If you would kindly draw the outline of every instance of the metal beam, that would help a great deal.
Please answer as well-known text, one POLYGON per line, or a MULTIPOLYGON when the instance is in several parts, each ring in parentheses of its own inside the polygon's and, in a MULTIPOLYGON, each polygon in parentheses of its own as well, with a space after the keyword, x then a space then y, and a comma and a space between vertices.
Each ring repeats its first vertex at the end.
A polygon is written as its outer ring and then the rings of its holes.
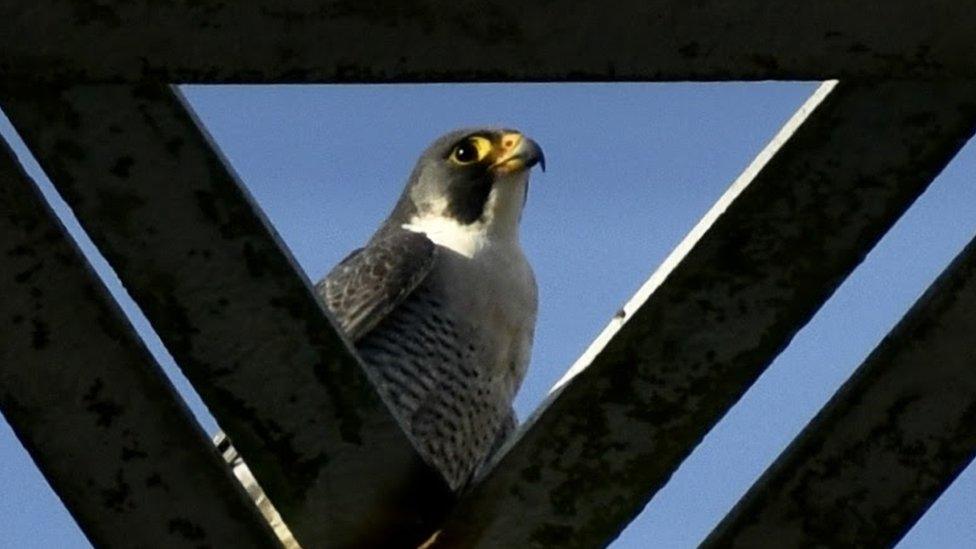
POLYGON ((594 546, 610 542, 669 478, 707 432, 736 401, 966 141, 976 128, 976 84, 891 83, 823 85, 808 101, 603 332, 483 479, 461 500, 438 538, 444 547, 594 546))
POLYGON ((206 0, 191 2, 159 2, 147 0, 97 3, 61 0, 9 0, 0 4, 0 80, 45 80, 49 82, 133 82, 148 79, 175 82, 352 82, 457 81, 704 80, 866 78, 976 78, 976 44, 972 39, 976 13, 967 1, 929 0, 923 9, 910 0, 890 0, 882 4, 841 0, 811 2, 796 0, 715 0, 704 2, 657 0, 563 1, 557 6, 543 2, 407 0, 381 5, 348 1, 230 2, 206 0))
POLYGON ((104 547, 274 547, 278 545, 269 527, 227 469, 198 424, 26 174, 17 163, 6 143, 0 143, 0 319, 0 409, 42 472, 92 543, 104 547))
POLYGON ((707 538, 704 547, 754 547, 771 543, 781 547, 886 547, 895 545, 976 455, 976 243, 975 239, 934 283, 831 400, 773 464, 707 538))
POLYGON ((231 439, 299 542, 308 547, 330 546, 410 544, 423 535, 453 498, 439 474, 424 464, 327 315, 290 255, 194 118, 174 87, 103 85, 53 90, 34 86, 11 90, 2 99, 3 108, 88 232, 154 326, 164 343, 231 439))

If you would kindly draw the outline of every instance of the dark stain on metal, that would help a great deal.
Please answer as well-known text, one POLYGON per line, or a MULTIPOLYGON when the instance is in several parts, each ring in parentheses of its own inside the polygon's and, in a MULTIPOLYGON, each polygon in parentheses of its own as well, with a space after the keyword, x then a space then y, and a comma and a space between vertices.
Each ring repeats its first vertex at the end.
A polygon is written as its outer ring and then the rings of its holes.
POLYGON ((122 448, 121 459, 124 463, 130 461, 137 459, 146 459, 150 457, 148 453, 137 448, 129 447, 127 446, 122 448))
POLYGON ((26 269, 20 272, 16 273, 14 277, 14 281, 19 284, 24 284, 30 281, 34 273, 35 273, 43 267, 43 262, 38 262, 33 264, 26 269))
POLYGON ((547 524, 541 526, 533 532, 530 542, 535 546, 540 547, 569 547, 573 546, 573 539, 575 534, 572 528, 551 524, 547 524))
MULTIPOLYGON (((34 257, 36 254, 33 248, 23 245, 16 245, 9 249, 5 252, 7 256, 14 257, 34 257)), ((7 212, 6 215, 11 216, 16 215, 10 212, 7 212)))
POLYGON ((699 43, 694 41, 686 43, 677 50, 680 55, 686 58, 692 59, 698 56, 700 52, 701 47, 699 43))
POLYGON ((216 205, 215 197, 212 193, 199 189, 194 191, 197 206, 200 212, 204 214, 208 220, 215 223, 219 223, 220 219, 216 205))
MULTIPOLYGON (((146 206, 145 201, 134 192, 122 190, 106 189, 95 194, 96 200, 95 204, 100 216, 108 223, 112 224, 116 230, 129 234, 138 230, 139 223, 137 222, 138 210, 146 206)), ((127 163, 124 159, 120 159, 112 170, 118 178, 127 179, 132 164, 131 157, 127 163)))
POLYGON ((118 158, 110 169, 109 171, 114 175, 122 179, 128 179, 130 175, 131 169, 134 163, 134 159, 130 156, 126 155, 118 158))
POLYGON ((185 518, 174 518, 169 521, 169 530, 174 533, 185 539, 198 541, 206 539, 206 533, 202 526, 191 521, 185 518))
POLYGON ((438 11, 437 7, 421 2, 412 1, 381 4, 364 3, 353 0, 339 0, 328 6, 327 11, 319 13, 329 19, 339 21, 351 19, 392 29, 398 27, 408 21, 417 25, 422 35, 431 35, 438 25, 438 11))
POLYGON ((97 415, 96 424, 104 428, 110 428, 115 420, 123 413, 123 407, 116 402, 106 398, 102 394, 105 388, 104 380, 100 378, 96 378, 82 397, 82 401, 86 403, 86 410, 97 415))
POLYGON ((66 160, 72 160, 76 162, 84 161, 85 157, 85 149, 73 141, 68 139, 59 139, 54 145, 54 149, 58 151, 58 155, 62 157, 66 160))
POLYGON ((124 479, 123 470, 118 470, 114 477, 114 482, 112 486, 101 489, 102 502, 104 506, 117 512, 122 512, 134 505, 130 499, 132 495, 132 491, 129 485, 124 479))
POLYGON ((165 146, 167 152, 174 158, 178 158, 180 155, 185 143, 181 137, 177 136, 173 137, 166 141, 165 146))
POLYGON ((161 488, 165 490, 169 491, 168 487, 158 472, 155 472, 146 478, 145 483, 146 488, 161 488))
POLYGON ((46 348, 50 340, 50 330, 46 323, 40 319, 36 318, 32 320, 33 329, 31 336, 31 345, 34 350, 42 350, 46 348))
POLYGON ((120 28, 122 25, 122 21, 115 7, 93 0, 73 0, 69 3, 73 17, 73 23, 80 27, 90 26, 114 28, 120 28))
MULTIPOLYGON (((261 278, 267 274, 268 268, 267 260, 266 256, 257 252, 254 246, 251 242, 245 242, 243 246, 242 253, 243 260, 249 274, 255 278, 261 278)), ((280 303, 280 300, 275 300, 280 303)))

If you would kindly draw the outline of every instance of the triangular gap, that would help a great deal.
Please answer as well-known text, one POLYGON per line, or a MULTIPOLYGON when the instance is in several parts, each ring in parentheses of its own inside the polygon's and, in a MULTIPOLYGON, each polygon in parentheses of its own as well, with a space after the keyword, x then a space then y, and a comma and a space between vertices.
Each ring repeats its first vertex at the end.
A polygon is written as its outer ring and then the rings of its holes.
MULTIPOLYGON (((76 547, 89 546, 89 542, 60 502, 53 506, 35 507, 29 502, 50 500, 53 492, 5 422, 4 429, 0 430, 0 461, 6 465, 0 468, 0 487, 19 487, 23 491, 14 497, 3 498, 6 504, 0 502, 0 547, 39 547, 43 546, 76 547), (43 543, 40 539, 49 539, 52 543, 43 543), (23 524, 31 524, 32 528, 24 528, 23 524)), ((41 191, 45 199, 55 212, 124 313, 140 335, 150 352, 174 385, 198 421, 207 433, 214 433, 218 427, 198 395, 179 369, 142 312, 126 291, 115 272, 88 237, 69 207, 58 193, 4 113, 0 112, 0 135, 11 147, 22 165, 41 191)))
MULTIPOLYGON (((490 124, 519 128, 543 145, 549 163, 546 174, 534 173, 521 238, 539 280, 541 303, 533 361, 516 405, 523 420, 544 399, 549 390, 626 301, 817 87, 818 83, 732 84, 391 85, 387 86, 183 86, 182 91, 312 281, 319 279, 350 250, 362 245, 393 206, 418 155, 435 136, 457 127, 490 124)), ((639 519, 627 530, 649 540, 662 536, 639 519)))
POLYGON ((476 125, 504 125, 519 128, 542 144, 550 166, 547 173, 534 173, 522 227, 522 242, 540 283, 540 311, 532 366, 516 404, 523 419, 616 312, 816 87, 815 83, 723 84, 522 84, 345 86, 182 86, 182 91, 312 281, 316 281, 352 249, 361 246, 393 206, 417 157, 432 139, 453 128, 476 125))
MULTIPOLYGON (((827 401, 976 233, 976 189, 971 182, 976 166, 976 142, 969 142, 917 200, 749 390, 704 439, 627 530, 618 539, 612 547, 646 547, 649 542, 661 547, 696 547, 827 401)), ((899 547, 967 546, 976 536, 971 510, 976 503, 976 464, 971 464, 905 537, 899 547)))

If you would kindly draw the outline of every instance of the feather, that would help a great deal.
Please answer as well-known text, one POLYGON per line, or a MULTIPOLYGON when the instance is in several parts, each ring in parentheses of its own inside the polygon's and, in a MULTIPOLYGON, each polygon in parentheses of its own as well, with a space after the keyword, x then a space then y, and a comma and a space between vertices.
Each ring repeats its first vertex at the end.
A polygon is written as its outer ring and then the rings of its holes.
POLYGON ((401 303, 423 281, 430 271, 436 258, 436 246, 422 233, 401 230, 385 235, 350 254, 316 285, 316 290, 337 319, 341 328, 353 342, 358 341, 401 303))

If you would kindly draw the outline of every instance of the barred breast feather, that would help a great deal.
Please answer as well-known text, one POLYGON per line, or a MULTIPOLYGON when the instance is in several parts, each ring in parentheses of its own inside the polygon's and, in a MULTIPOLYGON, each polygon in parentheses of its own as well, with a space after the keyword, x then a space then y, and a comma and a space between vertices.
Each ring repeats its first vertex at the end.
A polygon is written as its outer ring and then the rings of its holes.
POLYGON ((492 280, 503 279, 478 262, 431 243, 424 234, 402 230, 379 237, 338 265, 317 287, 345 333, 350 337, 380 390, 426 461, 442 472, 452 489, 460 490, 495 447, 516 425, 511 403, 527 362, 534 321, 534 279, 530 288, 532 301, 530 311, 501 311, 491 293, 507 289, 494 287, 492 280), (526 322, 507 322, 506 317, 527 316, 526 322))

